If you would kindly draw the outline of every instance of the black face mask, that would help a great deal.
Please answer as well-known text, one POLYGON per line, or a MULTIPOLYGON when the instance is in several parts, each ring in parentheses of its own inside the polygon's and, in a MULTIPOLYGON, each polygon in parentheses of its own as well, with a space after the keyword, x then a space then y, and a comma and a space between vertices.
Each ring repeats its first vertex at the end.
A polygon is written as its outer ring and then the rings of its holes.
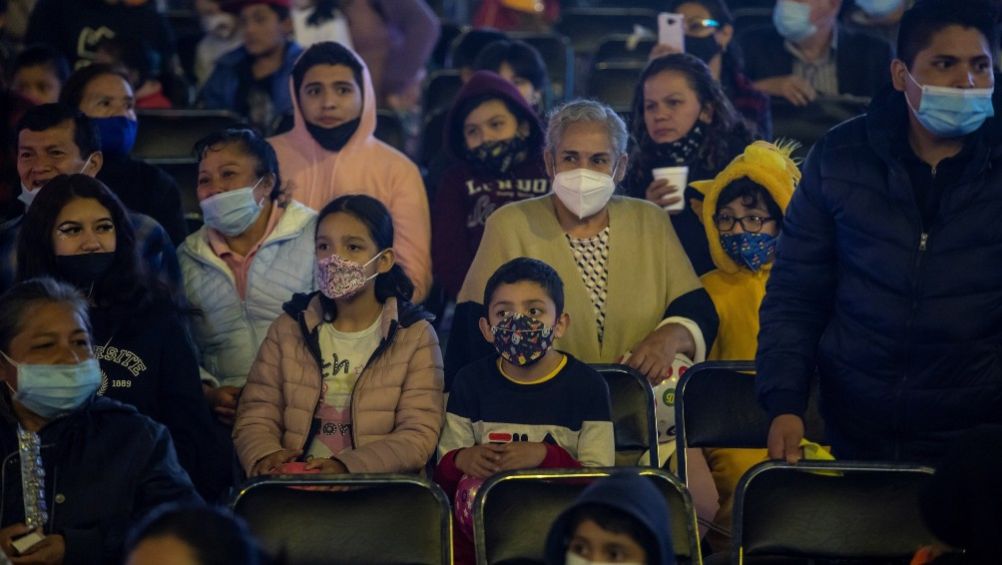
POLYGON ((685 36, 685 48, 686 52, 700 59, 704 62, 708 64, 712 58, 722 51, 721 47, 717 42, 713 34, 705 37, 697 37, 685 36))
POLYGON ((695 159, 705 137, 703 124, 698 120, 688 134, 682 138, 673 142, 658 144, 654 145, 654 161, 659 166, 675 166, 690 165, 695 159))
POLYGON ((501 175, 507 173, 513 166, 525 161, 527 154, 527 141, 522 137, 518 135, 509 140, 504 140, 485 142, 476 148, 469 151, 470 156, 478 167, 489 173, 501 175))
POLYGON ((336 152, 341 150, 356 132, 360 124, 360 117, 332 128, 325 128, 314 125, 307 122, 306 127, 313 138, 326 150, 336 152))
POLYGON ((114 262, 115 252, 105 252, 103 253, 89 253, 73 255, 59 255, 55 256, 57 273, 59 277, 80 289, 89 292, 95 284, 101 280, 114 262))

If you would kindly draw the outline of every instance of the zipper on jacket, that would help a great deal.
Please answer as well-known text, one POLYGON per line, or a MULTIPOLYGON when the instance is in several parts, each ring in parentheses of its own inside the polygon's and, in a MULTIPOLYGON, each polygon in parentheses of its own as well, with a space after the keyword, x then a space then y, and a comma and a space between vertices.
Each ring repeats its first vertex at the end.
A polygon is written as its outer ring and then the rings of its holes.
MULTIPOLYGON (((909 375, 912 371, 913 355, 913 348, 911 344, 913 336, 913 328, 919 305, 920 280, 924 256, 928 248, 929 238, 929 233, 923 224, 921 230, 912 275, 911 302, 909 316, 906 326, 906 346, 904 368, 897 390, 894 411, 894 431, 900 431, 903 415, 902 398, 905 390, 909 375)), ((895 461, 901 458, 901 442, 897 436, 893 442, 893 457, 895 461)))
POLYGON ((391 326, 385 339, 382 339, 379 345, 363 366, 353 386, 349 399, 349 413, 352 419, 352 425, 351 444, 352 450, 356 448, 356 433, 355 396, 360 381, 361 381, 371 363, 378 359, 388 347, 395 335, 398 325, 395 320, 391 322, 391 326))
MULTIPOLYGON (((379 358, 389 345, 395 335, 398 323, 393 321, 386 338, 381 340, 380 344, 366 362, 354 384, 349 399, 349 413, 352 419, 351 449, 356 449, 356 430, 355 426, 356 418, 354 410, 355 404, 354 398, 358 385, 370 364, 379 358)), ((319 344, 315 344, 311 338, 305 319, 305 310, 299 313, 299 325, 306 346, 313 356, 318 368, 321 378, 321 390, 323 384, 322 355, 319 349, 319 344)), ((310 446, 316 434, 309 432, 303 447, 304 452, 303 456, 308 455, 304 451, 310 446)))

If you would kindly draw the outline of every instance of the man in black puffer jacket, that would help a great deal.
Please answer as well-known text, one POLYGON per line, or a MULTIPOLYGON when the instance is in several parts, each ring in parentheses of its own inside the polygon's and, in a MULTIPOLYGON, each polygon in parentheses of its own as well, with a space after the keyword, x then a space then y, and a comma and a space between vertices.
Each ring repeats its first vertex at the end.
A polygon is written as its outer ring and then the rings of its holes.
POLYGON ((1002 421, 1002 123, 992 116, 992 58, 997 42, 994 8, 985 0, 922 0, 902 18, 897 58, 890 67, 894 86, 875 97, 867 114, 836 127, 815 145, 805 165, 802 183, 789 205, 775 263, 760 314, 757 387, 760 399, 773 420, 769 436, 770 457, 798 460, 809 380, 816 371, 820 376, 821 400, 829 439, 838 458, 933 462, 960 432, 984 423, 1002 421))

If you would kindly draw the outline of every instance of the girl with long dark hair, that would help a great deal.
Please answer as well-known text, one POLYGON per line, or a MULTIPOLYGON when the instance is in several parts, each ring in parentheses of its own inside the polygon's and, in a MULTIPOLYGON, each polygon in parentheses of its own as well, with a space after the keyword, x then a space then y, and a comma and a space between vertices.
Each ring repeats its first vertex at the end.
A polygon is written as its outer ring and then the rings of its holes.
POLYGON ((672 54, 650 61, 639 78, 632 107, 630 168, 623 184, 628 195, 649 200, 660 206, 671 206, 681 198, 685 200, 685 209, 672 215, 672 223, 697 274, 701 275, 713 269, 705 233, 689 202, 700 197, 698 193, 684 186, 675 186, 665 179, 654 179, 652 171, 657 168, 683 166, 688 167, 687 182, 713 178, 753 140, 753 135, 725 95, 705 63, 690 54, 672 54))
POLYGON ((409 302, 415 288, 395 260, 393 222, 387 209, 373 197, 355 194, 337 198, 319 212, 316 235, 316 293, 297 295, 283 307, 285 312, 272 325, 252 367, 239 402, 233 436, 242 465, 249 476, 285 472, 362 473, 418 472, 433 455, 444 416, 442 358, 429 315, 409 302))
POLYGON ((220 459, 219 442, 201 389, 196 351, 187 329, 187 310, 180 305, 169 288, 146 271, 137 255, 134 230, 122 203, 103 183, 88 176, 79 174, 58 177, 49 182, 27 211, 18 239, 18 281, 49 276, 71 283, 88 297, 96 356, 101 366, 102 380, 98 393, 134 406, 142 413, 167 426, 175 443, 181 463, 203 495, 210 498, 220 494, 228 477, 228 462, 220 459))

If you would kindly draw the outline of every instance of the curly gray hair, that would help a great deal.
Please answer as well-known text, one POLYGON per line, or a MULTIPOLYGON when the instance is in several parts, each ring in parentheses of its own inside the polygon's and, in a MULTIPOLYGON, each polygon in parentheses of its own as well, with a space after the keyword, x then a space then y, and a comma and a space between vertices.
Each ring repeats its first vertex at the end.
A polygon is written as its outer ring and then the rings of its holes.
POLYGON ((554 155, 566 129, 569 125, 579 122, 599 122, 606 126, 614 155, 612 156, 614 160, 626 154, 629 136, 626 125, 620 116, 608 106, 598 101, 586 99, 578 99, 566 103, 552 110, 548 117, 545 150, 554 155))

